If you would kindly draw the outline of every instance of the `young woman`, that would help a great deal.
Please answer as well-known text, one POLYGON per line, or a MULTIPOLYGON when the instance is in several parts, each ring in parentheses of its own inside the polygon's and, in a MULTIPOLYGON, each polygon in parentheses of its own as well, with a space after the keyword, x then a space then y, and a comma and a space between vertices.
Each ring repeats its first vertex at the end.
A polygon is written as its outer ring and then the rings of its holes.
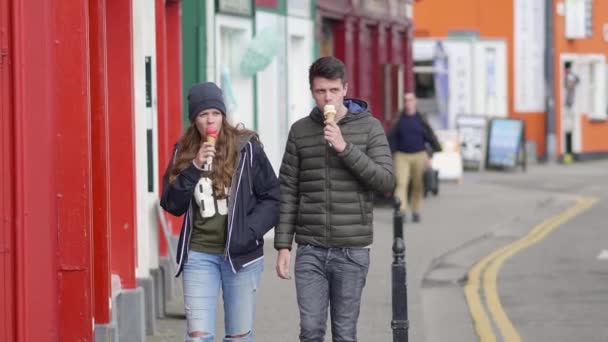
POLYGON ((190 126, 176 144, 171 161, 164 175, 161 206, 176 217, 185 213, 177 250, 178 276, 183 273, 184 302, 188 328, 186 342, 214 342, 216 309, 220 288, 223 295, 225 318, 225 341, 253 341, 255 305, 255 296, 263 267, 263 235, 277 223, 279 207, 279 183, 270 163, 255 133, 244 129, 237 129, 226 120, 226 110, 221 90, 212 82, 193 85, 188 94, 190 126))

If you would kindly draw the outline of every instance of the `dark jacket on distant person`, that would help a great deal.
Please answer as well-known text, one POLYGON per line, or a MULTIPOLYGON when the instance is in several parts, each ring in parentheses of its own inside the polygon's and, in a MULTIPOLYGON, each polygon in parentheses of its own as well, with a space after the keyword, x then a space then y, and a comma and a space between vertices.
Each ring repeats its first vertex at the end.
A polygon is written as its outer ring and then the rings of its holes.
POLYGON ((431 157, 434 152, 440 152, 442 148, 437 137, 425 116, 417 112, 414 116, 409 116, 405 113, 403 113, 396 119, 388 133, 388 139, 390 146, 392 152, 416 153, 426 150, 431 157), (413 129, 403 129, 407 122, 409 122, 420 125, 421 130, 413 129), (411 134, 420 134, 417 137, 405 136, 406 132, 411 132, 411 134), (418 150, 410 150, 406 148, 413 145, 417 147, 418 150), (406 146, 405 150, 402 148, 406 146))

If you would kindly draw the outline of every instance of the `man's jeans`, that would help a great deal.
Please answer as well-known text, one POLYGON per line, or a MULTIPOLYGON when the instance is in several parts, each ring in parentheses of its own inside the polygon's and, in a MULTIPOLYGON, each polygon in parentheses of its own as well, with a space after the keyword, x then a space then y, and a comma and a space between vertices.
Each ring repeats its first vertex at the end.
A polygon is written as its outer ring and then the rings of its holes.
POLYGON ((220 288, 223 293, 226 335, 246 335, 239 338, 224 338, 223 341, 236 341, 249 342, 253 341, 254 331, 255 299, 256 291, 260 281, 260 277, 263 270, 263 260, 261 259, 234 273, 230 264, 223 254, 213 254, 196 252, 191 250, 188 256, 188 262, 184 265, 183 278, 184 300, 188 329, 188 333, 195 332, 203 332, 208 333, 203 337, 191 337, 186 339, 187 342, 214 342, 216 310, 220 288))
POLYGON ((309 342, 323 342, 326 330, 326 325, 328 313, 328 305, 331 309, 331 321, 332 337, 334 342, 352 342, 357 341, 356 332, 358 316, 359 316, 362 291, 365 285, 370 259, 368 248, 321 248, 308 245, 298 245, 295 263, 295 279, 298 304, 300 312, 300 341, 309 342))

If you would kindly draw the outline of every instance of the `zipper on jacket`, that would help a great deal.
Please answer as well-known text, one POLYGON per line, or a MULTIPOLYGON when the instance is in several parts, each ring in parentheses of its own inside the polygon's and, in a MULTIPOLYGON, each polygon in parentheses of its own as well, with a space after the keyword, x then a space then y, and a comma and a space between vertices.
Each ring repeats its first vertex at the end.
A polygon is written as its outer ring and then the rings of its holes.
POLYGON ((189 251, 189 247, 191 243, 192 232, 193 228, 192 229, 193 223, 193 215, 192 200, 190 200, 188 212, 189 224, 189 228, 187 232, 188 233, 186 239, 186 251, 185 256, 186 254, 186 260, 184 261, 187 261, 189 251))
MULTIPOLYGON (((229 209, 228 220, 229 220, 228 231, 228 237, 225 250, 225 258, 227 258, 231 266, 233 272, 236 273, 229 251, 231 238, 233 227, 234 214, 238 197, 238 193, 241 182, 242 173, 246 162, 247 154, 246 152, 244 158, 246 159, 240 158, 240 170, 238 179, 234 193, 232 203, 233 203, 232 208, 232 216, 229 209)), ((231 186, 231 190, 235 187, 231 186)))
MULTIPOLYGON (((184 263, 188 257, 188 249, 190 245, 191 240, 192 220, 192 200, 190 200, 187 212, 185 214, 185 223, 183 229, 185 229, 184 233, 184 237, 182 240, 181 248, 181 252, 179 256, 179 262, 178 262, 176 275, 181 273, 184 263)), ((180 246, 178 244, 178 252, 180 246)))
MULTIPOLYGON (((228 198, 228 202, 227 225, 227 229, 230 229, 230 221, 233 215, 233 209, 235 205, 234 203, 236 195, 235 187, 233 186, 238 180, 235 172, 232 177, 229 196, 228 198)), ((225 261, 227 258, 228 260, 229 244, 228 240, 225 245, 224 254, 225 261)), ((237 166, 236 170, 239 170, 241 156, 239 153, 237 160, 237 166)), ((238 183, 237 186, 238 188, 238 183)))
POLYGON ((368 224, 367 219, 367 212, 365 206, 365 201, 362 193, 358 193, 359 205, 360 206, 361 218, 362 225, 366 226, 368 224))
POLYGON ((330 247, 331 233, 331 229, 330 198, 331 191, 330 186, 331 182, 330 181, 330 167, 329 162, 330 152, 330 148, 328 144, 326 144, 325 162, 326 178, 326 222, 327 228, 326 243, 326 247, 330 247))
POLYGON ((253 155, 253 151, 251 145, 251 143, 248 143, 250 148, 250 155, 249 172, 247 173, 248 177, 249 185, 249 194, 253 196, 252 174, 252 166, 253 160, 252 162, 253 155))

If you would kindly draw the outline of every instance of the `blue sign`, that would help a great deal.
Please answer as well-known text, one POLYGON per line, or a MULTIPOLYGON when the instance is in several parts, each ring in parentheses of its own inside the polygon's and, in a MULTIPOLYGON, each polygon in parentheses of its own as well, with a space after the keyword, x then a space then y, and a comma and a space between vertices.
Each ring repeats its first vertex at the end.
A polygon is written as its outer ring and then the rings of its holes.
POLYGON ((514 119, 501 119, 491 119, 488 141, 488 158, 487 165, 497 167, 516 167, 518 164, 519 154, 522 147, 523 127, 523 121, 514 119))

